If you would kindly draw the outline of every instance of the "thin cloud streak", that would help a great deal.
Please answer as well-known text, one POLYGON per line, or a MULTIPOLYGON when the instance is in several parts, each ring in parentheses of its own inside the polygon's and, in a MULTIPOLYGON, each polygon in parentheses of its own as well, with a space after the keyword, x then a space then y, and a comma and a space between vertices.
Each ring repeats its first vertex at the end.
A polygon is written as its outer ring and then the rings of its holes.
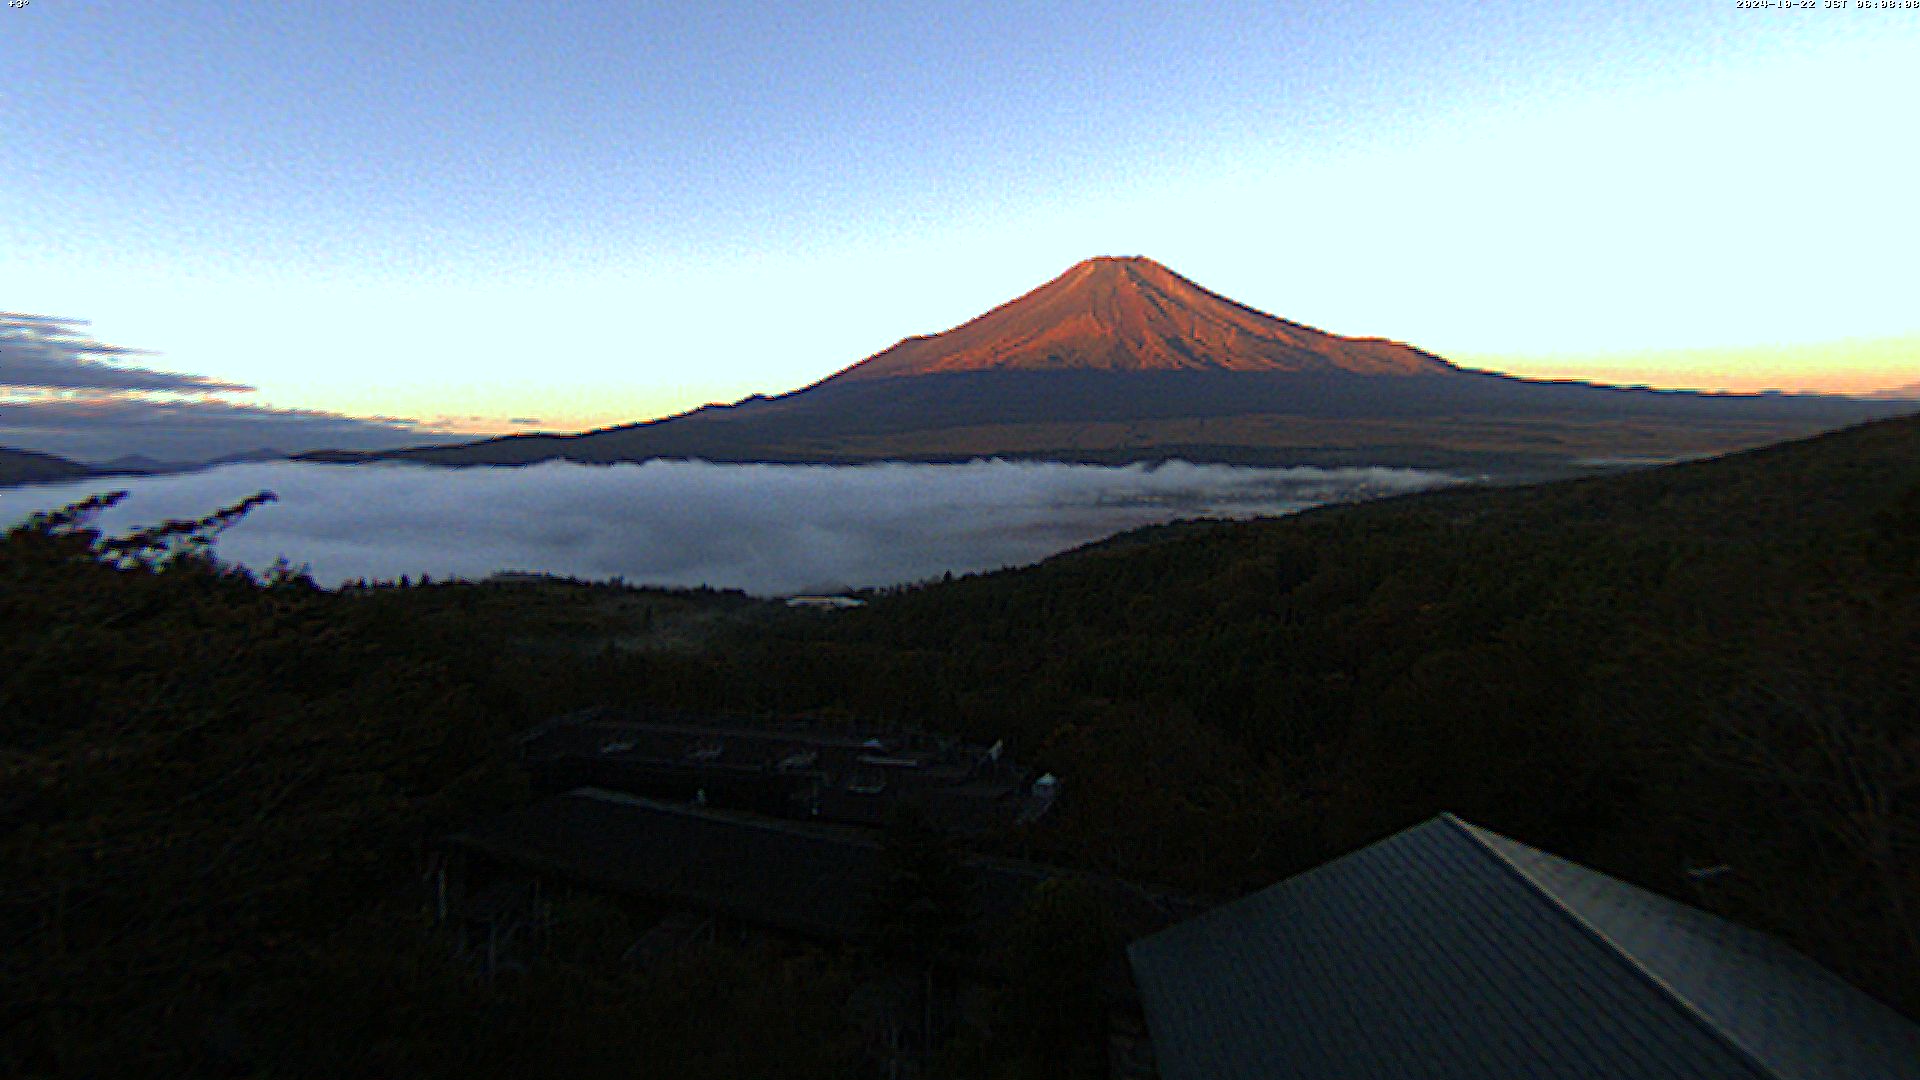
POLYGON ((992 460, 956 465, 777 466, 658 461, 608 467, 552 462, 521 468, 434 469, 407 465, 337 466, 282 462, 232 466, 176 476, 86 482, 0 492, 0 524, 103 490, 124 487, 134 494, 102 520, 108 531, 120 532, 169 517, 196 516, 265 488, 281 496, 220 537, 219 556, 261 570, 283 555, 329 586, 358 578, 393 579, 403 574, 478 579, 502 570, 540 571, 589 579, 620 577, 635 584, 735 588, 767 596, 881 585, 1029 563, 1129 528, 1188 517, 1247 517, 1294 512, 1314 505, 1414 491, 1462 481, 1441 473, 1386 468, 1270 469, 1174 463, 1109 467, 992 460))
POLYGON ((285 454, 317 449, 380 450, 450 441, 439 427, 398 419, 352 417, 316 410, 280 409, 215 399, 171 400, 116 393, 87 393, 82 395, 9 402, 0 399, 0 446, 36 450, 86 462, 102 463, 135 453, 161 461, 193 463, 240 453, 265 450, 285 454))
POLYGON ((119 356, 152 355, 146 351, 97 341, 82 331, 85 320, 0 311, 0 391, 33 389, 135 391, 205 394, 251 392, 253 387, 200 376, 145 368, 116 366, 119 356))
POLYGON ((254 387, 204 376, 117 365, 124 356, 152 354, 148 351, 104 343, 84 332, 87 320, 0 311, 0 446, 50 453, 89 463, 111 463, 131 456, 158 462, 193 463, 241 455, 284 454, 320 449, 378 450, 445 440, 448 425, 382 416, 359 418, 331 412, 237 403, 220 395, 254 393, 254 387))

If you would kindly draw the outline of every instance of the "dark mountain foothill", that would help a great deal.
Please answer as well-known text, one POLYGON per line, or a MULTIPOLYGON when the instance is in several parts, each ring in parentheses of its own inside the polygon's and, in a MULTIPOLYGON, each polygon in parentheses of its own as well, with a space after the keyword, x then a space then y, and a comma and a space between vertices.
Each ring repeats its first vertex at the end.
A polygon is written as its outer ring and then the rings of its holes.
POLYGON ((0 448, 0 486, 71 479, 94 475, 99 471, 88 466, 49 454, 31 451, 0 448))

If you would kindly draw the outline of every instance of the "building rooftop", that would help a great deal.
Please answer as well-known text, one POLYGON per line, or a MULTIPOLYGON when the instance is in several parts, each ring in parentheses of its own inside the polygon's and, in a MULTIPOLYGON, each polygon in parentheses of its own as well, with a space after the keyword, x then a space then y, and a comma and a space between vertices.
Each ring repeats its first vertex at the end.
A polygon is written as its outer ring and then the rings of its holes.
POLYGON ((1030 790, 1032 772, 1004 758, 1000 746, 982 746, 934 735, 845 730, 791 722, 752 724, 684 714, 600 707, 555 718, 522 738, 522 756, 550 791, 590 785, 655 798, 687 799, 698 789, 717 803, 792 816, 818 816, 873 825, 883 821, 892 805, 902 799, 917 799, 944 828, 980 832, 1028 818, 1046 801, 1030 790))
POLYGON ((1128 948, 1162 1074, 1168 1080, 1275 1078, 1458 1080, 1493 1076, 1555 1080, 1836 1080, 1920 1078, 1920 1027, 1769 937, 1444 815, 1137 942, 1128 948))
POLYGON ((804 753, 830 754, 849 763, 861 761, 963 777, 997 751, 993 748, 962 743, 956 739, 917 734, 845 730, 793 722, 749 724, 680 713, 638 712, 608 707, 597 707, 555 718, 522 738, 523 754, 530 759, 579 755, 636 760, 700 760, 756 768, 776 765, 804 753))

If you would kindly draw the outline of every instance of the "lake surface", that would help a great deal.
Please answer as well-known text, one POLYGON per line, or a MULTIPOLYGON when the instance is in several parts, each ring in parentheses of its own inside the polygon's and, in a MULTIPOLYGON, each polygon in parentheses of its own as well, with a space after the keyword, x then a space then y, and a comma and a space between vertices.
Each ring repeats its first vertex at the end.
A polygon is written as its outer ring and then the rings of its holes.
POLYGON ((406 465, 335 466, 284 462, 232 465, 195 473, 0 489, 0 525, 12 526, 36 511, 65 505, 95 492, 126 489, 133 494, 98 522, 112 534, 169 518, 198 517, 263 489, 280 496, 219 537, 218 557, 260 570, 282 557, 307 566, 321 584, 425 574, 478 580, 501 570, 536 571, 595 580, 620 577, 633 584, 738 588, 760 595, 834 591, 1021 565, 1138 526, 1194 517, 1249 518, 1463 482, 1443 473, 1387 468, 1258 468, 1172 463, 1115 467, 993 460, 943 465, 892 463, 852 466, 725 465, 661 461, 604 467, 552 462, 532 466, 443 469, 406 465))

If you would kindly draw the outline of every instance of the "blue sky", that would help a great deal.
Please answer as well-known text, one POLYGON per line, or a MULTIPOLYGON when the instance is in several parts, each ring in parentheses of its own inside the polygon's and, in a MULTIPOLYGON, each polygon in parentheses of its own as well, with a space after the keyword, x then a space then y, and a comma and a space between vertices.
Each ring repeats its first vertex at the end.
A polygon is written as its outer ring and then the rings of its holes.
MULTIPOLYGON (((255 388, 208 402, 422 420, 455 429, 586 428, 805 385, 911 334, 943 330, 1096 254, 1145 254, 1237 300, 1336 332, 1398 337, 1477 367, 1667 385, 1870 387, 1920 381, 1920 306, 1912 303, 1920 11, 1741 12, 1732 0, 1652 4, 1016 4, 86 3, 34 0, 0 14, 0 310, 89 319, 99 339, 157 351, 142 364, 255 388)), ((14 406, 72 410, 72 389, 15 393, 14 406)))

